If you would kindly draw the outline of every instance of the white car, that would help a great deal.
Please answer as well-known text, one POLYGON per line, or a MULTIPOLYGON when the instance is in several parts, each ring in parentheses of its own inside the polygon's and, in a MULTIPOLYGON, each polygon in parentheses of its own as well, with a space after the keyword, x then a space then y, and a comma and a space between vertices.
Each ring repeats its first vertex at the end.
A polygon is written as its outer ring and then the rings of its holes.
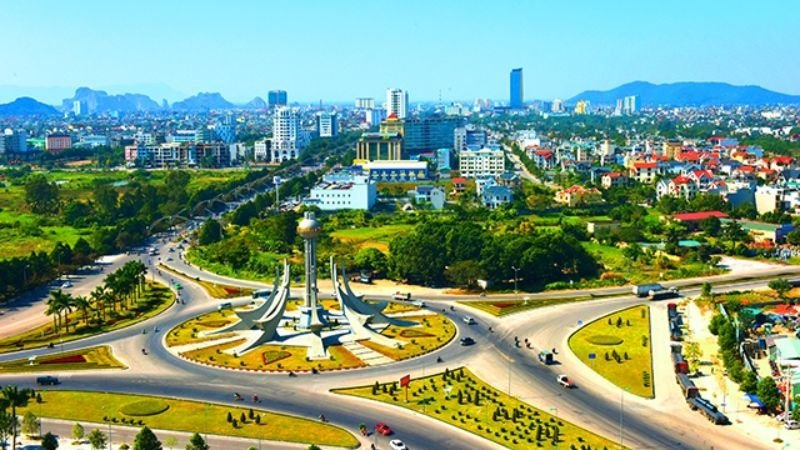
POLYGON ((557 381, 562 387, 567 388, 573 388, 576 386, 575 385, 572 381, 567 375, 563 374, 557 376, 557 381))
POLYGON ((391 440, 389 444, 392 449, 395 450, 407 450, 408 448, 402 441, 398 439, 393 439, 395 440, 391 440))
POLYGON ((469 325, 472 325, 476 323, 475 319, 469 316, 465 316, 464 318, 463 316, 463 322, 469 325))
POLYGON ((784 421, 784 427, 788 430, 795 430, 800 429, 800 421, 797 421, 792 419, 788 419, 784 421))
POLYGON ((73 284, 69 281, 65 281, 61 286, 62 289, 67 289, 73 287, 73 284))

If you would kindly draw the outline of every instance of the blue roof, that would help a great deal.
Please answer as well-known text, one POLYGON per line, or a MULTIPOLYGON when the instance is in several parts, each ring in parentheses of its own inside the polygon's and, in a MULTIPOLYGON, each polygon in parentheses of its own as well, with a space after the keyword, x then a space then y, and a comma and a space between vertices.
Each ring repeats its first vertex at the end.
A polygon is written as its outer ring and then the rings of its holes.
POLYGON ((764 408, 765 406, 758 396, 759 395, 748 393, 744 395, 746 396, 745 397, 749 399, 750 402, 755 404, 760 408, 764 408))

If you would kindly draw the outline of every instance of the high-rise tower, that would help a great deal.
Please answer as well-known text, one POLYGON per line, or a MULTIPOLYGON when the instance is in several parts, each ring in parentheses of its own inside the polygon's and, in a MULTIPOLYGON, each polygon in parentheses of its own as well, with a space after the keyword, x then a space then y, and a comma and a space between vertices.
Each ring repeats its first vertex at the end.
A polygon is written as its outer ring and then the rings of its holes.
POLYGON ((510 77, 510 105, 511 109, 522 109, 524 105, 523 88, 523 77, 522 68, 517 68, 511 70, 510 77))
POLYGON ((304 300, 303 305, 300 309, 301 314, 298 328, 308 330, 317 331, 321 328, 323 324, 321 320, 322 308, 318 301, 317 274, 317 266, 316 243, 321 228, 320 223, 316 220, 314 212, 305 212, 304 217, 300 222, 297 229, 298 234, 304 239, 305 261, 305 283, 304 300))
POLYGON ((404 119, 407 117, 408 97, 408 93, 401 89, 388 88, 386 92, 386 107, 387 117, 394 113, 398 119, 404 119))

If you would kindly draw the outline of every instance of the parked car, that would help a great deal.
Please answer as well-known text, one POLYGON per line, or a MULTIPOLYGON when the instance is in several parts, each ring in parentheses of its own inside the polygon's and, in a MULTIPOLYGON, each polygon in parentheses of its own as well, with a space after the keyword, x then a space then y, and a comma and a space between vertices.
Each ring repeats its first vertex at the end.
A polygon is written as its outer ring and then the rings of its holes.
POLYGON ((791 419, 789 419, 784 421, 784 427, 788 430, 793 430, 800 429, 800 421, 798 421, 791 419))
POLYGON ((575 386, 571 379, 568 378, 568 376, 564 374, 561 374, 557 376, 557 381, 562 387, 567 388, 574 388, 575 386))
POLYGON ((469 346, 475 344, 475 342, 473 338, 469 337, 465 337, 460 339, 460 342, 462 346, 469 346))
POLYGON ((464 316, 462 320, 463 320, 463 322, 469 325, 473 325, 476 324, 476 323, 475 319, 470 316, 464 316))
POLYGON ((377 433, 382 434, 380 435, 388 436, 393 434, 393 430, 386 424, 384 422, 380 422, 375 425, 375 429, 377 433))
POLYGON ((73 285, 70 281, 66 281, 61 285, 61 289, 67 289, 73 287, 73 285))
POLYGON ((407 450, 408 448, 402 441, 398 439, 393 439, 395 440, 391 440, 389 444, 392 449, 395 450, 407 450))
POLYGON ((51 376, 41 376, 36 378, 36 383, 39 385, 58 385, 59 381, 57 377, 51 376))

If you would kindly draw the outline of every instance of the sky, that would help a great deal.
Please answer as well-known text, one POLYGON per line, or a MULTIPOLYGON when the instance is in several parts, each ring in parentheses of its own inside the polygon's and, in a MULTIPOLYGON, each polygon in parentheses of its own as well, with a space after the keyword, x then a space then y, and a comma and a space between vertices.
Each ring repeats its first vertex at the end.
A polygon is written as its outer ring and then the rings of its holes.
POLYGON ((569 98, 586 89, 607 89, 635 80, 663 83, 681 81, 721 81, 736 84, 755 84, 784 93, 800 94, 800 58, 796 57, 800 38, 800 1, 790 0, 756 2, 707 0, 634 1, 622 0, 520 0, 284 1, 176 1, 150 0, 122 1, 4 0, 0 14, 0 103, 25 93, 54 104, 77 87, 107 88, 112 93, 135 91, 172 101, 201 92, 219 92, 232 101, 245 102, 274 88, 287 90, 290 102, 351 101, 356 97, 373 97, 382 102, 388 87, 406 88, 412 101, 438 100, 507 99, 510 69, 523 67, 525 99, 569 98))

